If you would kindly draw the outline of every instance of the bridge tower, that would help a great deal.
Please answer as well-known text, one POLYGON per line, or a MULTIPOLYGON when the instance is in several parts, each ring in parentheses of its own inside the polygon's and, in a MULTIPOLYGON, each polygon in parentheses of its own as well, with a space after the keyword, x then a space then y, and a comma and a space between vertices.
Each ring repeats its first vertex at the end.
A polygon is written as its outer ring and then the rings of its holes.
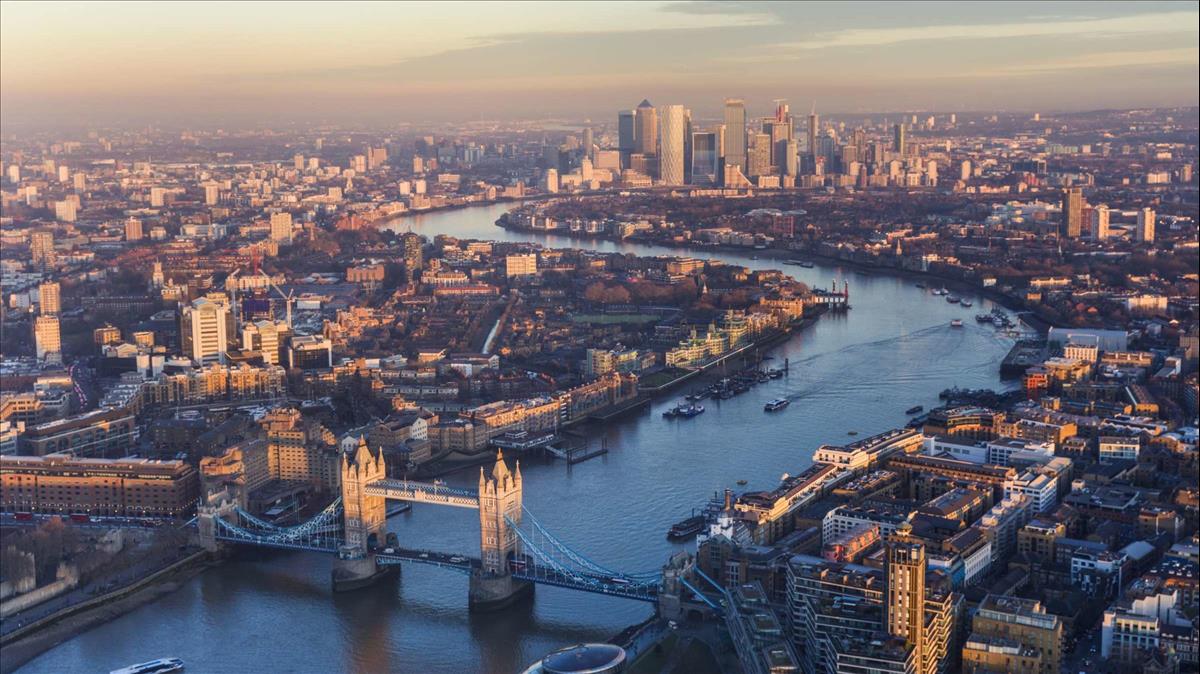
POLYGON ((520 523, 522 511, 522 479, 518 460, 514 470, 510 471, 503 457, 502 451, 498 451, 496 461, 489 477, 481 466, 478 491, 480 524, 481 568, 472 574, 470 585, 470 608, 477 611, 500 609, 533 592, 532 584, 512 578, 509 563, 510 557, 519 553, 519 540, 510 522, 520 523))
POLYGON ((377 542, 382 542, 386 534, 386 499, 381 496, 370 496, 365 493, 365 487, 373 482, 387 477, 382 449, 372 452, 363 438, 354 453, 347 452, 343 457, 341 468, 341 486, 344 517, 344 544, 334 564, 332 576, 335 591, 353 589, 368 585, 385 573, 377 569, 374 558, 368 544, 373 535, 377 542))
POLYGON ((220 544, 217 539, 218 527, 216 520, 220 519, 230 522, 236 523, 237 519, 236 510, 237 503, 230 498, 227 491, 223 491, 217 494, 209 496, 198 508, 197 517, 197 539, 200 545, 210 552, 216 552, 220 550, 220 544))

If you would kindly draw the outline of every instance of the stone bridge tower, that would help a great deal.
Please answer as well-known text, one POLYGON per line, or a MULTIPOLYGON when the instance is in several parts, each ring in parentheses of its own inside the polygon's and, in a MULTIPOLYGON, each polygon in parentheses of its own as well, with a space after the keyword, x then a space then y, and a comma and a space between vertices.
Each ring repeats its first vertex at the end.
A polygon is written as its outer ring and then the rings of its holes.
POLYGON ((507 520, 520 523, 522 510, 522 479, 518 461, 514 471, 510 472, 502 456, 502 452, 498 452, 496 461, 489 478, 481 467, 479 482, 479 506, 482 568, 485 573, 495 575, 504 575, 508 573, 508 561, 510 553, 516 553, 519 543, 516 534, 509 525, 507 520))
POLYGON ((357 449, 344 455, 341 465, 341 486, 344 516, 344 544, 363 553, 367 551, 369 537, 373 534, 381 544, 386 533, 386 499, 381 496, 369 496, 364 493, 366 485, 386 477, 385 465, 382 450, 371 452, 364 439, 360 439, 357 449))
POLYGON ((387 477, 382 449, 371 452, 363 438, 354 452, 348 452, 343 456, 340 473, 343 509, 344 543, 333 566, 332 579, 334 591, 339 591, 356 589, 370 584, 385 573, 376 567, 374 556, 367 547, 372 534, 381 545, 386 535, 386 499, 381 496, 370 496, 365 493, 366 485, 387 477))
POLYGON ((472 610, 492 610, 502 608, 531 593, 534 586, 529 582, 513 579, 509 567, 509 558, 520 553, 520 543, 515 531, 509 522, 520 523, 522 513, 522 479, 518 461, 513 471, 509 470, 500 451, 489 477, 481 467, 478 487, 481 552, 481 568, 471 575, 469 605, 472 610))

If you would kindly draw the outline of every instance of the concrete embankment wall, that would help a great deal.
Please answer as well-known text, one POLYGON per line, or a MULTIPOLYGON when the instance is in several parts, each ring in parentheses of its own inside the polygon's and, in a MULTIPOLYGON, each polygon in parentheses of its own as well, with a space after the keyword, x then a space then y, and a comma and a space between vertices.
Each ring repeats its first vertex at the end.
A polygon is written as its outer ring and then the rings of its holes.
POLYGON ((178 570, 203 561, 208 557, 208 551, 198 551, 135 582, 105 594, 62 609, 52 614, 18 629, 0 638, 0 647, 9 644, 67 617, 71 616, 122 598, 135 592, 178 570))

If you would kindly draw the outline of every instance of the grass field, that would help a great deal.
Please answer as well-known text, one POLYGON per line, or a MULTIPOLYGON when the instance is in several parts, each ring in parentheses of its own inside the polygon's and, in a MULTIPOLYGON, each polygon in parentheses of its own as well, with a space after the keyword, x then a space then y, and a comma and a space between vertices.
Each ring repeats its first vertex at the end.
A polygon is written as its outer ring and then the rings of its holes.
POLYGON ((639 314, 584 314, 580 315, 572 316, 572 321, 578 323, 587 323, 608 324, 627 323, 642 324, 655 322, 657 317, 649 315, 639 314))
POLYGON ((649 389, 664 385, 687 373, 689 371, 679 368, 665 369, 639 378, 639 385, 649 389))

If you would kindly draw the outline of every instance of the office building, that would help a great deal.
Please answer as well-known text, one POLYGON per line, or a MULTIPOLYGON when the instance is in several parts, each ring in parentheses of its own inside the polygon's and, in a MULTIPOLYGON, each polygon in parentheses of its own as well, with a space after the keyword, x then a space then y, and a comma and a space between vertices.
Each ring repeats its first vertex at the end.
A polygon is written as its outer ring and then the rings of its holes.
POLYGON ((718 184, 720 180, 720 158, 718 133, 713 132, 697 132, 692 134, 692 146, 691 183, 696 185, 709 186, 718 184))
POLYGON ((1064 624, 1059 616, 1047 612, 1038 600, 989 594, 982 601, 973 619, 971 636, 963 650, 963 671, 1017 671, 1029 674, 1059 674, 1064 624), (1006 665, 997 669, 996 664, 1006 665))
POLYGON ((58 282, 51 281, 40 284, 39 289, 39 310, 42 315, 56 315, 61 313, 61 288, 58 282))
POLYGON ((289 352, 289 368, 305 370, 332 368, 332 343, 326 338, 319 335, 313 336, 292 337, 289 352))
POLYGON ((60 322, 58 316, 48 315, 41 315, 34 320, 34 335, 36 356, 39 361, 58 364, 62 364, 62 347, 60 322))
POLYGON ((180 333, 183 353, 200 365, 223 361, 228 348, 231 322, 230 309, 227 301, 221 301, 221 297, 207 297, 197 299, 190 304, 181 308, 180 333))
MULTIPOLYGON (((1197 627, 1188 616, 1186 599, 1177 589, 1164 587, 1160 579, 1153 577, 1144 577, 1134 581, 1126 596, 1113 603, 1103 614, 1101 632, 1101 656, 1124 665, 1143 663, 1149 654, 1173 649, 1185 671, 1195 671, 1200 661, 1200 651, 1197 646, 1197 627)), ((1194 561, 1191 568, 1191 577, 1195 578, 1194 561)))
POLYGON ((1064 635, 1062 618, 1047 612, 1037 600, 988 594, 980 604, 973 619, 970 635, 963 649, 963 665, 965 671, 973 672, 996 671, 1023 672, 1030 674, 1056 674, 1059 670, 1062 640, 1064 635))
POLYGON ((743 99, 725 99, 724 112, 724 163, 726 170, 735 167, 743 172, 746 167, 746 120, 745 105, 743 99))
POLYGON ((815 106, 808 117, 807 140, 807 153, 811 156, 815 156, 816 152, 817 138, 819 134, 819 130, 820 124, 818 115, 815 111, 815 106))
POLYGON ((0 456, 0 508, 7 512, 25 512, 68 515, 147 517, 184 517, 194 513, 199 485, 196 471, 184 461, 162 461, 140 458, 107 459, 78 458, 64 454, 53 454, 45 456, 0 456))
POLYGON ((623 110, 618 113, 618 148, 621 158, 621 164, 619 168, 628 168, 628 156, 636 151, 636 111, 632 110, 623 110))
POLYGON ((541 187, 541 189, 547 193, 557 193, 559 190, 559 177, 558 170, 554 168, 549 168, 544 171, 541 187))
POLYGON ((1070 187, 1064 189, 1062 193, 1060 236, 1067 238, 1078 238, 1081 232, 1082 224, 1082 206, 1083 202, 1082 189, 1078 187, 1070 187))
POLYGON ((748 177, 753 178, 770 174, 772 166, 771 161, 771 136, 765 133, 756 133, 751 136, 746 156, 746 169, 745 173, 748 177))
POLYGON ((662 107, 659 166, 659 176, 662 183, 668 185, 683 185, 685 181, 685 145, 688 123, 688 114, 684 106, 674 104, 662 107))
POLYGON ((281 347, 289 332, 286 323, 269 320, 246 322, 242 327, 242 350, 259 352, 264 364, 272 365, 281 363, 281 347))
POLYGON ((906 154, 907 149, 906 144, 905 127, 903 123, 898 123, 894 125, 893 134, 893 148, 896 154, 902 157, 906 154))
POLYGON ((798 142, 793 138, 788 140, 784 143, 782 162, 782 171, 785 176, 795 176, 799 174, 799 155, 798 142))
POLYGON ((651 156, 658 154, 658 122, 657 111, 648 100, 642 100, 635 112, 635 153, 651 156))

